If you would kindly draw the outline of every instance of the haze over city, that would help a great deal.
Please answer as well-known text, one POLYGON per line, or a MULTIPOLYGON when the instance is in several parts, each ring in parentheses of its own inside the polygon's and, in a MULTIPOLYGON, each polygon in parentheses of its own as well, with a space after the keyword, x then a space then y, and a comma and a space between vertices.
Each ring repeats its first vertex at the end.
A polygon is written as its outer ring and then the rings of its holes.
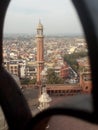
POLYGON ((36 32, 36 26, 38 23, 39 19, 40 19, 44 26, 45 35, 73 35, 82 34, 82 32, 81 25, 74 7, 72 4, 73 3, 69 0, 27 0, 12 0, 8 9, 5 20, 4 33, 7 34, 14 34, 18 33, 29 34, 35 34, 36 32))

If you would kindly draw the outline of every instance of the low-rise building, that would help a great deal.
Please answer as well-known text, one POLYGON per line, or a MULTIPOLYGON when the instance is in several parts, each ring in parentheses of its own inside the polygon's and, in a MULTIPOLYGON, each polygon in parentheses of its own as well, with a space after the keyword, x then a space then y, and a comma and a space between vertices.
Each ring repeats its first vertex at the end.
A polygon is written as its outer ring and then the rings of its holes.
POLYGON ((92 89, 92 83, 91 72, 89 58, 87 57, 83 58, 82 58, 78 60, 79 70, 80 80, 79 84, 82 88, 83 92, 90 93, 92 89))

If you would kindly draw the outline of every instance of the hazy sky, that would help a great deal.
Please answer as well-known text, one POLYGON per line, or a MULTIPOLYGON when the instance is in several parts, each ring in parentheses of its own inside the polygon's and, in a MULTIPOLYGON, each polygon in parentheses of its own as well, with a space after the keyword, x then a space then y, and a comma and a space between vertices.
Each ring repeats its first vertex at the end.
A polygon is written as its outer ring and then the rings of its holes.
POLYGON ((81 29, 81 25, 79 21, 75 10, 70 0, 11 0, 6 16, 4 29, 4 33, 24 33, 35 34, 36 32, 36 27, 39 21, 40 18, 41 20, 41 21, 44 27, 44 31, 45 35, 52 34, 77 34, 82 32, 81 29))

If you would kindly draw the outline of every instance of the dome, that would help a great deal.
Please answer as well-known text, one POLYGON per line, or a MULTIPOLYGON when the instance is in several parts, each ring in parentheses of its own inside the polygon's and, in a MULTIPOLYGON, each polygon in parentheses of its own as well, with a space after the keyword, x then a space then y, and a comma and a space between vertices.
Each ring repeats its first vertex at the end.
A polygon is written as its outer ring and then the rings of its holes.
POLYGON ((47 70, 44 68, 41 73, 42 76, 46 76, 47 74, 47 70))
POLYGON ((39 101, 40 102, 46 103, 45 102, 47 103, 52 101, 50 100, 52 100, 46 92, 45 92, 40 96, 39 101))
POLYGON ((51 98, 48 94, 46 90, 46 87, 43 87, 42 89, 42 93, 39 99, 40 104, 42 102, 43 103, 47 103, 51 102, 52 99, 51 98))

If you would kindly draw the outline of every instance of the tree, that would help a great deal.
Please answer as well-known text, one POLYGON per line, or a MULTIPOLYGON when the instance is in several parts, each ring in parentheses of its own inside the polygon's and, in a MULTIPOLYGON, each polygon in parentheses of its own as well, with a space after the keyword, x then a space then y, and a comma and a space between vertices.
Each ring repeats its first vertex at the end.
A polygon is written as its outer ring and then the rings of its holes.
POLYGON ((71 66, 74 71, 78 72, 78 66, 77 59, 82 58, 88 56, 87 52, 77 52, 79 53, 66 54, 64 56, 64 61, 65 61, 71 66))
POLYGON ((28 78, 23 78, 25 79, 21 79, 21 84, 29 85, 30 84, 35 84, 36 82, 36 78, 32 79, 32 80, 28 78))
POLYGON ((57 75, 54 70, 55 69, 48 69, 47 72, 47 84, 58 84, 63 83, 63 79, 62 79, 58 76, 57 75))
POLYGON ((30 81, 30 79, 28 78, 23 78, 25 79, 21 79, 21 84, 25 84, 28 85, 30 81))
POLYGON ((36 84, 36 78, 35 78, 31 80, 30 79, 29 84, 36 84))

